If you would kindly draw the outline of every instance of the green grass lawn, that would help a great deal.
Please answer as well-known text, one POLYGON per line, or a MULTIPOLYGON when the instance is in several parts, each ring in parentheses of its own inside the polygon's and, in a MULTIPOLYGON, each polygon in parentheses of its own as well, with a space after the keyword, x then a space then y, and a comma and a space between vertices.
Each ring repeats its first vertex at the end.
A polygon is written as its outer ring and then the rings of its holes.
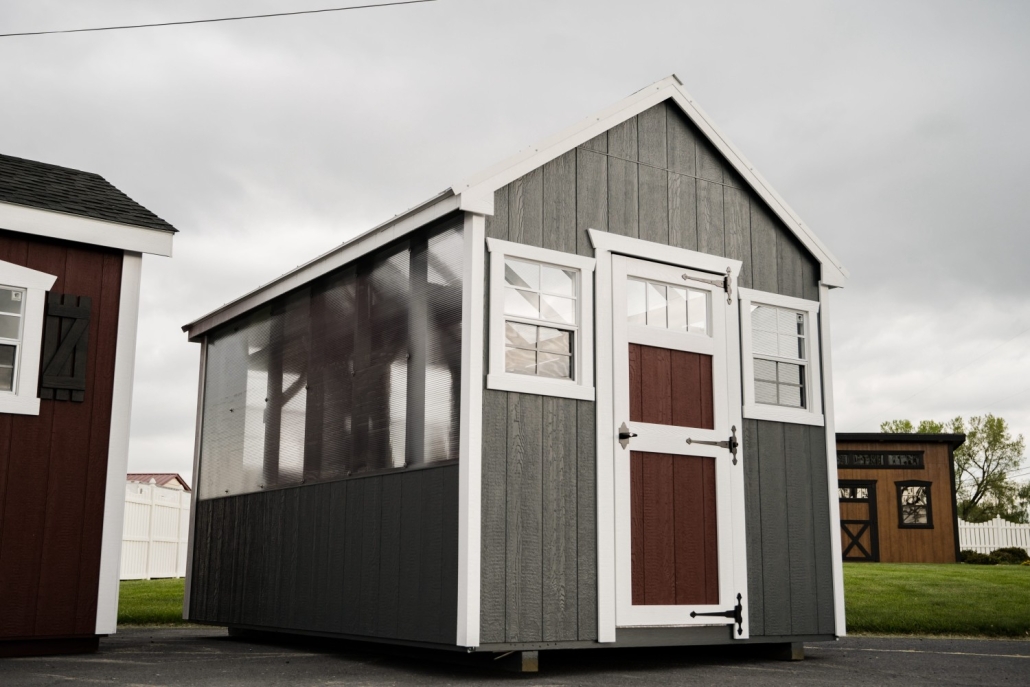
POLYGON ((155 580, 137 580, 121 581, 120 586, 118 621, 119 625, 150 625, 185 624, 182 618, 182 609, 184 593, 184 579, 159 579, 155 580))
POLYGON ((849 633, 988 636, 1030 638, 1030 566, 997 565, 993 566, 958 564, 926 564, 844 563, 847 629, 849 633))

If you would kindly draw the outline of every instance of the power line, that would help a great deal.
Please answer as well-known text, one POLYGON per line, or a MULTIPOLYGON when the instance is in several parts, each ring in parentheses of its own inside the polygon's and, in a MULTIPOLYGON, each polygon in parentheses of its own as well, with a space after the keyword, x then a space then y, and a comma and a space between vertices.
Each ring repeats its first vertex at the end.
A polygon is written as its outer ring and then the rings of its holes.
POLYGON ((376 8, 432 2, 437 0, 403 0, 399 1, 364 5, 265 14, 205 19, 142 24, 44 31, 12 33, 0 34, 0 38, 27 36, 120 30, 222 22, 312 14, 376 8))

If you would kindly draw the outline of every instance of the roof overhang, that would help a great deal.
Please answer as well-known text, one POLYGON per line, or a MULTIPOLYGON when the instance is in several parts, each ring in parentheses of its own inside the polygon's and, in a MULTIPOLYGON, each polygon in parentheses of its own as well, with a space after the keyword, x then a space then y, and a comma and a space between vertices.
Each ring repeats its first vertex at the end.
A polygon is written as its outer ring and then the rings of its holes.
POLYGON ((16 232, 114 248, 129 251, 171 257, 174 232, 106 221, 60 212, 4 202, 0 202, 0 228, 16 232))
POLYGON ((943 433, 939 434, 905 433, 836 433, 836 442, 841 443, 944 443, 956 448, 964 443, 966 439, 966 434, 955 434, 943 433))

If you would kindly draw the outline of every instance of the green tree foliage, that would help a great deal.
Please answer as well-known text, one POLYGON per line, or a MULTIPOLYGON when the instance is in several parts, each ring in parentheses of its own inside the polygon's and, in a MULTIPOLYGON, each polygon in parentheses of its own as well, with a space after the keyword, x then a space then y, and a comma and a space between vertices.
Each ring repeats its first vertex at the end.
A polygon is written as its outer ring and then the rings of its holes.
POLYGON ((881 433, 961 433, 966 435, 966 442, 955 451, 955 461, 959 517, 971 522, 983 522, 999 516, 1013 522, 1030 522, 1030 483, 1020 484, 1010 480, 1009 475, 1021 466, 1026 444, 1022 435, 1013 437, 1006 421, 989 413, 982 416, 971 417, 967 424, 960 416, 945 422, 924 420, 915 425, 910 420, 890 420, 881 424, 881 433))

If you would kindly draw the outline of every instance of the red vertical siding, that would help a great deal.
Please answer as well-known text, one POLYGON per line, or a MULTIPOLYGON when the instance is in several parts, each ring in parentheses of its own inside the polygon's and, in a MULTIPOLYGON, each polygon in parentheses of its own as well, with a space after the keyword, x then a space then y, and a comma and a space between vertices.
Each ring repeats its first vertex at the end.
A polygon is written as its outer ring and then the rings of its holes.
POLYGON ((0 639, 86 635, 94 633, 106 476, 122 256, 117 250, 27 236, 0 230, 0 258, 58 276, 52 291, 92 298, 85 402, 42 400, 39 416, 0 415, 0 519, 0 639))

